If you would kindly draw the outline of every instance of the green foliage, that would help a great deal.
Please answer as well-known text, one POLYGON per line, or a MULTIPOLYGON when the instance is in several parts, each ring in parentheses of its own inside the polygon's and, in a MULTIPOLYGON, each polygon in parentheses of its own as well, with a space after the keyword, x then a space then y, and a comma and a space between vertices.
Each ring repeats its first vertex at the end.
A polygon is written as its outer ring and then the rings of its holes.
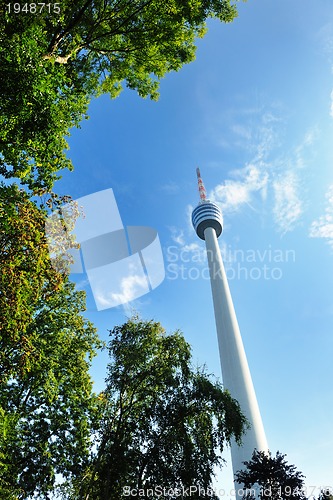
POLYGON ((47 47, 46 32, 42 24, 38 25, 33 16, 28 16, 25 23, 21 22, 21 16, 11 15, 0 35, 1 44, 0 55, 1 88, 0 121, 0 144, 1 148, 0 173, 7 178, 17 177, 32 189, 49 189, 57 177, 55 173, 64 168, 72 168, 70 160, 64 155, 67 144, 64 138, 70 127, 78 125, 85 113, 88 105, 88 88, 84 89, 77 85, 77 79, 74 74, 72 78, 64 66, 43 60, 43 53, 47 47))
MULTIPOLYGON (((51 262, 45 234, 45 211, 14 185, 0 185, 0 498, 22 500, 34 495, 45 499, 54 486, 56 474, 61 474, 80 496, 91 490, 91 498, 107 498, 108 492, 119 492, 122 483, 151 485, 159 475, 168 484, 187 484, 194 479, 201 484, 210 484, 213 466, 222 462, 217 452, 231 436, 240 437, 244 421, 236 402, 204 373, 191 371, 189 348, 180 335, 164 336, 160 325, 131 322, 115 330, 109 353, 114 357, 109 369, 107 390, 97 398, 93 395, 89 369, 91 358, 100 344, 92 324, 83 318, 84 297, 51 262), (95 436, 98 450, 89 460, 91 434, 97 425, 99 415, 102 419, 95 436)), ((231 22, 238 12, 230 0, 61 0, 59 14, 46 7, 42 13, 8 13, 5 4, 1 3, 0 46, 0 174, 7 179, 18 179, 36 196, 50 191, 61 170, 73 167, 66 155, 68 131, 86 117, 90 99, 104 93, 116 98, 124 85, 137 91, 140 96, 157 99, 159 82, 167 72, 175 71, 195 59, 195 39, 204 35, 206 18, 215 17, 224 22, 231 22)))
POLYGON ((132 319, 112 330, 109 346, 110 361, 106 389, 100 396, 103 411, 100 421, 100 427, 95 437, 97 448, 89 465, 77 482, 68 498, 87 499, 125 498, 124 487, 140 489, 154 488, 158 485, 172 489, 199 485, 203 488, 211 487, 214 466, 222 466, 221 451, 234 435, 239 442, 245 425, 245 419, 242 415, 238 404, 218 382, 212 382, 204 370, 194 370, 191 366, 190 347, 179 332, 167 336, 160 324, 132 319))
POLYGON ((1 337, 0 354, 1 380, 7 380, 13 368, 19 365, 23 367, 25 362, 19 358, 22 353, 29 350, 29 343, 25 336, 27 326, 31 322, 41 296, 46 301, 53 292, 59 288, 63 278, 51 265, 48 252, 48 247, 44 234, 44 227, 45 219, 43 214, 29 198, 23 190, 19 190, 16 185, 8 186, 0 185, 0 331, 1 337), (12 350, 13 342, 20 345, 20 349, 12 350))
MULTIPOLYGON (((274 458, 270 452, 266 453, 255 450, 250 461, 244 462, 246 469, 235 473, 235 479, 247 489, 250 490, 258 485, 260 488, 260 498, 263 500, 301 500, 305 499, 304 486, 304 477, 302 473, 298 471, 294 465, 289 465, 285 458, 287 456, 277 452, 274 458)), ((244 498, 254 498, 254 495, 250 493, 244 495, 244 498)))
POLYGON ((77 475, 87 459, 90 445, 90 432, 98 402, 92 391, 92 383, 89 373, 91 359, 100 344, 95 329, 81 314, 85 308, 85 293, 76 291, 65 275, 59 273, 52 267, 44 232, 45 213, 21 191, 14 185, 0 188, 0 406, 0 498, 11 498, 24 499, 34 494, 41 498, 48 498, 48 492, 53 489, 56 473, 69 477, 77 475))
POLYGON ((50 190, 60 169, 73 167, 63 151, 68 147, 64 137, 72 126, 77 126, 86 113, 91 98, 106 92, 113 98, 118 95, 123 85, 136 90, 140 96, 157 99, 159 82, 167 72, 179 70, 183 65, 195 60, 196 38, 205 35, 205 22, 208 17, 215 17, 224 22, 231 22, 237 15, 236 7, 228 0, 75 0, 62 0, 60 14, 45 10, 37 14, 23 13, 14 15, 9 13, 2 6, 4 22, 0 25, 0 80, 2 100, 0 106, 0 142, 2 154, 0 158, 0 173, 8 178, 18 177, 33 190, 50 190))

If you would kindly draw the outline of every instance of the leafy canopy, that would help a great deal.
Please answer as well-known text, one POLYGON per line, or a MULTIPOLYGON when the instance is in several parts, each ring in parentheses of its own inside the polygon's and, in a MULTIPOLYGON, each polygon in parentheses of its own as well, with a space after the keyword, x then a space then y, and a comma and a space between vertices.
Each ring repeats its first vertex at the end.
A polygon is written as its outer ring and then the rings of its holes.
MULTIPOLYGON (((161 485, 167 489, 186 488, 196 484, 202 488, 211 488, 215 466, 222 466, 221 452, 233 435, 239 442, 245 425, 245 419, 242 415, 238 403, 202 370, 192 369, 190 347, 179 332, 167 335, 159 323, 133 318, 112 330, 109 345, 110 360, 106 388, 99 396, 104 407, 95 439, 97 447, 87 468, 77 482, 68 498, 88 499, 125 498, 128 487, 143 491, 161 485)), ((168 499, 174 496, 164 496, 168 499)))
POLYGON ((73 167, 63 151, 68 147, 64 137, 68 135, 70 127, 78 126, 85 115, 91 98, 107 92, 111 97, 116 97, 124 84, 131 89, 135 89, 141 96, 157 99, 159 82, 166 73, 179 70, 185 64, 195 60, 195 38, 204 36, 206 19, 213 16, 224 22, 231 22, 238 14, 232 0, 102 0, 62 0, 60 14, 45 9, 37 14, 23 13, 14 15, 2 7, 4 21, 0 27, 0 84, 2 98, 0 105, 0 173, 8 178, 17 177, 35 191, 51 189, 60 169, 73 167))
POLYGON ((0 187, 0 470, 0 498, 25 499, 34 494, 41 498, 48 498, 48 492, 53 488, 56 474, 61 474, 65 477, 77 476, 88 458, 91 431, 98 402, 92 391, 92 383, 89 372, 92 357, 100 346, 95 327, 81 315, 85 308, 85 297, 83 292, 77 292, 64 274, 60 274, 51 266, 44 230, 45 214, 26 194, 13 185, 0 187))
POLYGON ((255 497, 251 492, 258 484, 260 493, 259 495, 261 500, 305 500, 304 485, 304 477, 302 473, 297 470, 295 465, 288 464, 286 460, 286 455, 282 454, 278 451, 274 458, 270 452, 267 453, 255 450, 253 453, 251 460, 244 462, 245 469, 235 473, 235 477, 238 483, 243 484, 245 489, 250 491, 245 493, 244 498, 250 499, 255 497))

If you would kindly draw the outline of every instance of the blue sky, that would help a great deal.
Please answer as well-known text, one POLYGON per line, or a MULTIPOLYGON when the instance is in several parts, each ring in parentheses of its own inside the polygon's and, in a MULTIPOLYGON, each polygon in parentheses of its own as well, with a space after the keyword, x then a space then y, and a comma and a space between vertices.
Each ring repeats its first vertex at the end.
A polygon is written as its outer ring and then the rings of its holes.
MULTIPOLYGON (((93 101, 89 110, 90 119, 83 122, 81 130, 72 130, 69 155, 75 166, 74 172, 64 174, 55 189, 76 198, 109 188, 113 189, 124 225, 150 226, 158 231, 164 254, 166 278, 158 288, 128 305, 96 312, 88 289, 88 315, 98 328, 102 338, 107 339, 107 329, 126 320, 131 311, 138 311, 143 318, 159 320, 167 331, 181 330, 192 347, 195 363, 207 365, 208 371, 221 377, 210 287, 203 253, 204 243, 196 237, 190 223, 190 211, 198 202, 195 168, 199 165, 209 197, 221 205, 224 216, 224 231, 219 241, 226 263, 230 286, 270 448, 275 453, 278 449, 305 474, 309 494, 318 495, 320 486, 333 485, 333 387, 332 383, 333 325, 332 285, 333 281, 333 0, 251 0, 239 4, 239 17, 229 26, 210 20, 207 36, 199 41, 196 61, 164 79, 161 84, 159 102, 143 101, 132 91, 125 90, 114 102, 105 95, 93 101)), ((91 371, 98 390, 102 388, 106 362, 105 354, 100 354, 91 371)), ((229 468, 220 474, 219 484, 227 490, 233 487, 229 468)))

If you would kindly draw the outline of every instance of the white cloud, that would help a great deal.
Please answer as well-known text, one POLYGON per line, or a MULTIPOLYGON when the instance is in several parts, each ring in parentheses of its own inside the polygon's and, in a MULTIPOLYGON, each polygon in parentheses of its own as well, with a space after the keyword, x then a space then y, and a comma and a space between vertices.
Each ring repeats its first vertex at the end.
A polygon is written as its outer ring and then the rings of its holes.
MULTIPOLYGON (((169 263, 172 263, 174 269, 178 268, 185 263, 192 262, 198 264, 203 264, 206 260, 206 251, 204 242, 197 242, 185 243, 183 236, 183 231, 179 231, 183 237, 179 238, 174 238, 172 234, 171 237, 175 243, 177 243, 178 247, 174 246, 170 246, 165 249, 166 253, 166 258, 169 263)), ((192 237, 195 237, 194 229, 192 227, 192 237)), ((174 230, 176 228, 169 228, 174 230)))
POLYGON ((319 134, 318 127, 314 127, 305 133, 303 141, 295 148, 294 152, 295 158, 291 160, 294 166, 299 169, 305 167, 309 161, 310 154, 309 149, 314 143, 317 138, 319 134))
POLYGON ((257 166, 250 164, 243 169, 235 173, 241 179, 237 180, 226 180, 224 184, 217 185, 209 195, 210 199, 220 204, 223 212, 237 211, 242 205, 250 203, 254 193, 261 191, 264 198, 268 180, 268 174, 265 172, 261 172, 257 166))
POLYGON ((191 262, 202 265, 206 263, 206 248, 204 243, 203 241, 199 243, 193 243, 185 245, 179 250, 181 250, 181 254, 184 258, 186 262, 188 260, 191 262))
MULTIPOLYGON (((243 168, 232 172, 234 179, 228 179, 222 184, 217 185, 209 195, 210 199, 220 204, 221 208, 224 213, 236 212, 245 205, 255 209, 255 204, 259 196, 268 208, 272 210, 277 229, 283 233, 293 230, 303 213, 303 207, 298 170, 306 166, 313 151, 313 146, 318 136, 318 128, 314 127, 306 131, 302 140, 287 156, 270 158, 275 144, 278 143, 274 130, 270 127, 261 127, 257 144, 253 147, 254 153, 252 161, 243 168), (271 189, 274 193, 273 200, 268 195, 271 189)), ((262 120, 268 123, 279 121, 274 115, 265 115, 262 120)))
POLYGON ((170 227, 169 227, 171 234, 171 239, 176 243, 179 245, 183 245, 185 244, 184 235, 184 231, 173 226, 172 226, 170 227))
POLYGON ((331 185, 326 195, 327 200, 327 204, 324 215, 320 216, 317 220, 313 221, 310 227, 309 234, 310 237, 323 238, 327 239, 328 242, 333 249, 333 185, 331 185))
POLYGON ((95 293, 96 297, 95 298, 104 308, 113 307, 118 304, 125 304, 146 293, 147 289, 147 280, 146 276, 138 275, 132 274, 134 275, 127 276, 121 280, 120 287, 121 291, 118 293, 105 292, 99 293, 95 293))
POLYGON ((317 127, 310 129, 305 135, 302 145, 303 147, 307 146, 311 146, 314 142, 317 137, 318 133, 317 127))
POLYGON ((333 119, 333 89, 330 96, 331 100, 330 107, 330 115, 333 119))
POLYGON ((198 243, 190 243, 190 244, 183 245, 181 249, 185 252, 196 252, 201 251, 201 248, 202 244, 200 247, 198 243))
POLYGON ((285 233, 292 230, 295 226, 303 212, 302 202, 298 195, 298 191, 297 178, 294 172, 290 171, 283 175, 280 179, 273 182, 274 196, 275 196, 273 212, 275 220, 278 226, 279 230, 285 233))
MULTIPOLYGON (((248 160, 243 167, 236 170, 231 168, 225 178, 208 193, 208 198, 218 203, 224 214, 237 213, 246 206, 258 212, 263 219, 268 213, 274 215, 269 218, 275 225, 278 231, 285 233, 293 230, 302 216, 304 211, 301 178, 300 171, 311 165, 316 154, 315 145, 317 140, 320 136, 318 127, 314 126, 304 130, 303 138, 286 152, 286 142, 284 138, 285 128, 287 124, 287 116, 282 104, 277 102, 273 103, 268 106, 260 105, 260 98, 257 106, 250 109, 224 110, 224 124, 218 115, 214 114, 209 124, 210 138, 216 145, 222 136, 229 149, 241 148, 248 160)), ((212 170, 225 170, 225 165, 222 161, 215 158, 209 165, 212 170)), ((188 228, 193 231, 190 218, 193 207, 187 207, 188 228)), ((332 117, 333 115, 333 90, 332 92, 332 117)))

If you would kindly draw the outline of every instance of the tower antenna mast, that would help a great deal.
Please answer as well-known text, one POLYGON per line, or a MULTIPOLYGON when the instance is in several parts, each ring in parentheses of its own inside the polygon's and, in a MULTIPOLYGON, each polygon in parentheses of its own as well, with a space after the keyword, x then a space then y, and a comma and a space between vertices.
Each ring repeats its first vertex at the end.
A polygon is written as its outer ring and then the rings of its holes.
POLYGON ((202 180, 199 167, 196 168, 196 169, 198 184, 199 193, 201 202, 205 202, 207 200, 207 196, 205 187, 202 180))

